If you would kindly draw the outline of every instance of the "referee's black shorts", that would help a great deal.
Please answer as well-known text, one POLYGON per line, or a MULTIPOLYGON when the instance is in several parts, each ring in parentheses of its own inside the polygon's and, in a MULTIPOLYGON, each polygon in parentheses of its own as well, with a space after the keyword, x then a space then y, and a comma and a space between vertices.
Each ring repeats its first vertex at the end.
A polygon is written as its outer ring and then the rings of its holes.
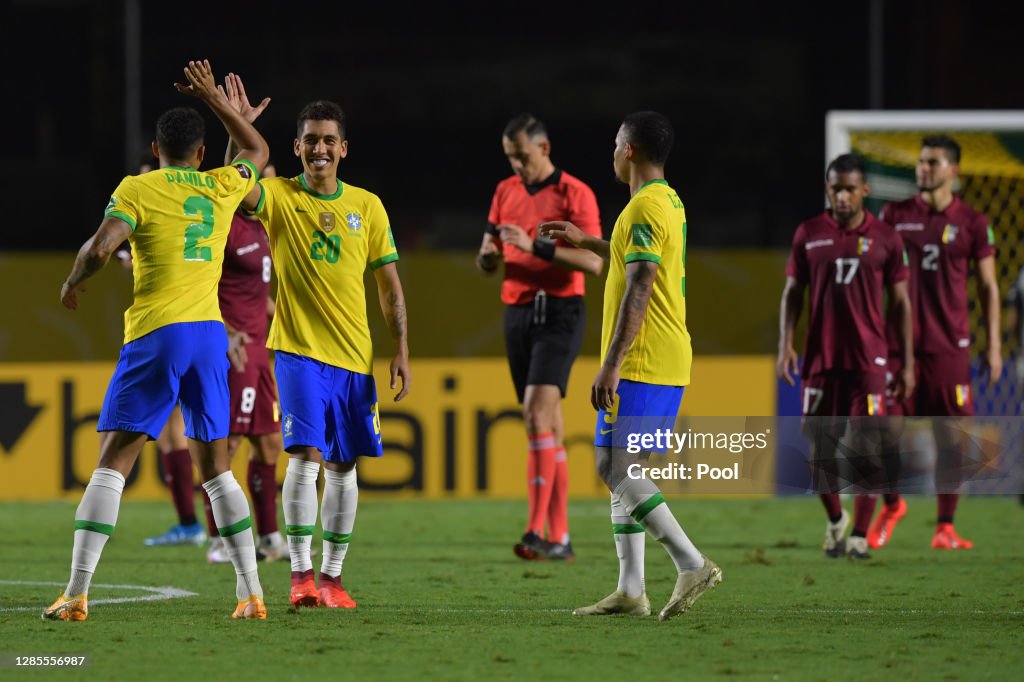
POLYGON ((556 385, 564 398, 571 367, 582 346, 585 329, 585 313, 584 300, 582 296, 554 297, 539 293, 532 303, 506 306, 504 326, 507 353, 512 376, 519 402, 523 402, 527 385, 556 385))

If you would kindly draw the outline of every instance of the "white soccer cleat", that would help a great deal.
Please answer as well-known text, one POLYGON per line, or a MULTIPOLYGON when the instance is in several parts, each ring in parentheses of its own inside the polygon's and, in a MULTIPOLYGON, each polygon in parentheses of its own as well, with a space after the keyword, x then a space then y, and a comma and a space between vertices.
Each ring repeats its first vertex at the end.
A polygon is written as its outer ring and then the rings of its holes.
POLYGON ((289 558, 289 551, 287 541, 279 531, 271 534, 260 536, 256 550, 258 559, 262 561, 270 562, 289 558))
POLYGON ((687 571, 679 574, 671 597, 669 601, 659 614, 659 619, 665 621, 688 610, 704 593, 718 585, 722 580, 722 572, 719 566, 707 557, 702 555, 705 564, 701 569, 694 571, 687 571))
POLYGON ((866 537, 850 536, 846 542, 846 553, 848 558, 852 559, 865 560, 871 558, 868 542, 866 537))
POLYGON ((845 535, 849 522, 849 515, 843 508, 841 518, 836 523, 828 522, 826 527, 825 538, 823 545, 823 549, 826 556, 832 558, 837 558, 845 556, 846 552, 846 540, 845 535))
POLYGON ((220 537, 211 538, 210 544, 206 556, 208 563, 214 564, 219 563, 230 563, 231 559, 227 552, 227 549, 224 540, 220 537))
POLYGON ((593 616, 621 614, 626 615, 647 616, 651 613, 649 600, 645 592, 638 597, 631 597, 621 592, 617 591, 592 605, 576 608, 573 612, 573 616, 593 616))

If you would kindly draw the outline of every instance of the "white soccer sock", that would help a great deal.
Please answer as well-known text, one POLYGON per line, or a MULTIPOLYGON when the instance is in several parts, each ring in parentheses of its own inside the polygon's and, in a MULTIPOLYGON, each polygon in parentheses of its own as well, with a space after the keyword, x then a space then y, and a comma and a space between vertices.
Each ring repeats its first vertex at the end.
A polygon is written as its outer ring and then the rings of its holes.
POLYGON ((75 514, 75 527, 70 579, 65 591, 65 596, 72 597, 88 593, 89 586, 104 547, 116 524, 120 502, 125 483, 124 477, 116 470, 105 468, 97 468, 92 475, 75 514))
POLYGON ((202 484, 208 495, 219 534, 224 542, 227 553, 236 571, 236 596, 240 601, 252 595, 262 597, 263 593, 257 573, 257 564, 250 512, 248 502, 233 473, 229 470, 202 484))
POLYGON ((321 573, 336 578, 341 576, 343 562, 349 546, 356 514, 358 499, 357 474, 354 468, 347 472, 338 472, 325 468, 325 483, 321 509, 321 520, 323 528, 323 552, 321 573))
POLYGON ((616 488, 614 492, 621 500, 624 507, 635 521, 643 526, 668 552, 679 572, 698 570, 704 566, 704 560, 700 553, 687 536, 669 509, 662 494, 654 483, 647 479, 632 479, 627 477, 616 488))
POLYGON ((312 564, 310 552, 313 532, 315 528, 317 516, 317 495, 316 484, 320 468, 319 462, 309 462, 290 457, 281 496, 288 540, 292 572, 312 571, 312 564))
POLYGON ((611 520, 613 528, 613 535, 619 560, 619 576, 617 590, 633 598, 641 596, 645 590, 644 572, 645 538, 644 528, 633 520, 625 510, 617 496, 613 495, 611 499, 611 520))

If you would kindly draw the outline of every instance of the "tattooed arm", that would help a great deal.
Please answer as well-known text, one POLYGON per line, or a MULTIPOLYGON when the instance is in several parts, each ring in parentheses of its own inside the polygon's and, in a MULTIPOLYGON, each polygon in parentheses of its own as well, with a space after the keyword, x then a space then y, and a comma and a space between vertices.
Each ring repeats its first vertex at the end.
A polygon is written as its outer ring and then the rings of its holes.
POLYGON ((82 283, 104 267, 113 253, 128 237, 132 232, 132 227, 125 221, 115 217, 108 216, 103 220, 96 233, 81 247, 70 274, 62 286, 61 299, 62 304, 69 309, 74 310, 78 308, 77 294, 86 290, 82 283))
POLYGON ((393 261, 374 270, 382 312, 396 347, 395 355, 390 364, 390 388, 397 389, 397 380, 401 376, 402 388, 393 400, 397 402, 406 396, 411 386, 411 372, 409 366, 409 357, 407 331, 407 315, 404 295, 396 265, 393 261))
POLYGON ((619 382, 619 372, 622 361, 637 335, 644 321, 658 267, 655 262, 640 260, 625 265, 626 287, 620 306, 611 343, 603 364, 592 386, 592 404, 595 408, 608 410, 612 408, 619 382))

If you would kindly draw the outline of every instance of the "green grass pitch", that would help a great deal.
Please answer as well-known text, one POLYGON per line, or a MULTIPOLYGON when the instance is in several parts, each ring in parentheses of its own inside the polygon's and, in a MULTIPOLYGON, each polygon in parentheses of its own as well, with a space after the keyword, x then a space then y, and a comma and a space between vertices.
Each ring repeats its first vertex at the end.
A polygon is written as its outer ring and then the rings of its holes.
MULTIPOLYGON (((79 670, 1 670, 3 679, 190 679, 507 680, 735 679, 740 680, 1018 680, 1024 663, 1024 513, 1016 498, 965 498, 958 513, 958 531, 976 543, 974 551, 940 552, 929 550, 935 507, 934 498, 913 497, 891 545, 866 563, 823 559, 820 548, 825 522, 817 498, 740 499, 675 497, 669 505, 700 548, 722 566, 725 580, 684 615, 665 624, 650 618, 574 618, 570 611, 614 590, 617 568, 606 502, 574 499, 570 507, 576 563, 527 563, 515 558, 510 548, 520 533, 525 501, 362 501, 343 581, 360 605, 355 611, 289 610, 287 561, 260 566, 269 614, 267 622, 232 622, 234 575, 230 565, 207 565, 203 547, 145 548, 141 539, 164 530, 173 521, 170 503, 125 503, 94 582, 100 584, 171 586, 199 594, 170 600, 96 605, 85 623, 43 622, 38 615, 59 593, 60 587, 10 582, 64 582, 68 575, 75 504, 0 504, 0 655, 91 653, 91 668, 79 670)), ((658 544, 647 540, 647 588, 655 612, 665 603, 675 579, 671 562, 658 544)), ((139 591, 93 587, 92 600, 136 596, 139 591)))

